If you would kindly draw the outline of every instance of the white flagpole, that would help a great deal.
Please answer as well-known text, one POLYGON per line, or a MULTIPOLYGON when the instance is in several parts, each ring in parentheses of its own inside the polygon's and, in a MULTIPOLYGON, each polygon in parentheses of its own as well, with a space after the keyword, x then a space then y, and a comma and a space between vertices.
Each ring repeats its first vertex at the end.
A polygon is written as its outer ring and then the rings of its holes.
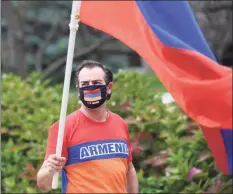
MULTIPOLYGON (((78 29, 79 25, 79 13, 81 5, 81 1, 73 1, 72 5, 72 9, 69 27, 70 27, 70 31, 68 49, 66 65, 65 76, 64 84, 63 88, 63 92, 61 108, 59 126, 59 128, 57 140, 56 153, 57 156, 61 156, 63 140, 65 124, 66 115, 67 111, 67 108, 69 93, 70 84, 71 74, 73 59, 75 45, 76 33, 78 29)), ((58 186, 59 173, 55 173, 53 177, 52 185, 52 189, 56 189, 58 186)))

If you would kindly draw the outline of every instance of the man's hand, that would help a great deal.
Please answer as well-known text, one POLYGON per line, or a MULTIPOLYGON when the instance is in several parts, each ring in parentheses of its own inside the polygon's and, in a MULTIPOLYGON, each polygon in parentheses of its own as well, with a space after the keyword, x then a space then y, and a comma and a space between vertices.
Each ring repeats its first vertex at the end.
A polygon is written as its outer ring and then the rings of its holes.
POLYGON ((44 162, 37 175, 37 184, 41 191, 46 191, 50 189, 51 189, 52 182, 53 176, 55 172, 60 172, 64 166, 66 162, 66 158, 62 157, 59 157, 54 154, 52 155, 50 155, 44 162))
POLYGON ((56 172, 60 172, 64 166, 66 162, 66 158, 65 157, 61 157, 57 156, 54 154, 52 155, 50 155, 47 160, 45 160, 42 166, 42 168, 47 168, 49 171, 50 172, 54 174, 56 172))

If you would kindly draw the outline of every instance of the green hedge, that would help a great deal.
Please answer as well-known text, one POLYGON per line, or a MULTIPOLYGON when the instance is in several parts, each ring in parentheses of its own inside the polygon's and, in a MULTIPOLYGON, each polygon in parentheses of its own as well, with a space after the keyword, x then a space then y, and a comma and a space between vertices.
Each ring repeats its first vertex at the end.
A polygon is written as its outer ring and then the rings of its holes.
MULTIPOLYGON (((190 193, 217 192, 218 189, 225 193, 232 189, 232 177, 227 177, 216 171, 213 159, 207 147, 206 143, 198 126, 194 123, 177 107, 175 103, 164 105, 161 100, 162 95, 165 90, 160 83, 157 78, 133 72, 119 72, 115 77, 115 81, 112 98, 108 103, 109 109, 125 118, 128 123, 133 150, 133 158, 139 179, 141 193, 170 193, 177 192, 190 193), (199 171, 200 173, 190 177, 190 172, 194 172, 199 171)), ((39 192, 36 186, 36 174, 42 162, 44 155, 47 137, 48 129, 52 123, 59 119, 62 93, 62 85, 49 86, 49 80, 41 82, 38 74, 33 73, 23 82, 18 76, 11 74, 3 75, 2 82, 2 126, 1 130, 2 136, 2 193, 16 192, 25 193, 39 192)), ((79 107, 76 93, 69 97, 68 114, 79 107)))

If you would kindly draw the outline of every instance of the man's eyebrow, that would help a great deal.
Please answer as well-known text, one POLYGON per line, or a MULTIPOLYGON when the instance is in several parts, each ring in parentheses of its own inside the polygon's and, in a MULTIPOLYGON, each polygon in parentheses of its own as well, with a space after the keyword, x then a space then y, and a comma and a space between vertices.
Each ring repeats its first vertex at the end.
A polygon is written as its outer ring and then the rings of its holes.
MULTIPOLYGON (((103 80, 98 79, 96 80, 92 80, 92 82, 102 82, 103 80)), ((81 81, 81 83, 86 83, 90 81, 88 81, 81 81)))
POLYGON ((88 82, 90 81, 81 81, 81 83, 88 82))

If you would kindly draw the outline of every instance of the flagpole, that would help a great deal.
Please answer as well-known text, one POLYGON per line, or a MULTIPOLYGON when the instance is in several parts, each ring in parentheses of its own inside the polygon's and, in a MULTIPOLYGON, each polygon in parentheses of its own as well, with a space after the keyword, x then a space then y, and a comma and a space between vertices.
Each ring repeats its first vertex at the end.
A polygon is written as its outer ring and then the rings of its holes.
MULTIPOLYGON (((72 9, 69 27, 70 27, 70 31, 68 49, 66 64, 65 77, 63 88, 63 92, 61 108, 60 114, 59 127, 58 135, 57 139, 56 154, 57 156, 61 156, 62 151, 63 137, 64 135, 65 121, 67 110, 68 99, 69 95, 70 83, 72 67, 73 59, 75 44, 76 37, 76 33, 79 27, 79 14, 81 5, 81 1, 73 1, 72 4, 72 9)), ((52 189, 56 189, 58 186, 59 173, 57 172, 56 172, 53 177, 52 185, 52 189)))

